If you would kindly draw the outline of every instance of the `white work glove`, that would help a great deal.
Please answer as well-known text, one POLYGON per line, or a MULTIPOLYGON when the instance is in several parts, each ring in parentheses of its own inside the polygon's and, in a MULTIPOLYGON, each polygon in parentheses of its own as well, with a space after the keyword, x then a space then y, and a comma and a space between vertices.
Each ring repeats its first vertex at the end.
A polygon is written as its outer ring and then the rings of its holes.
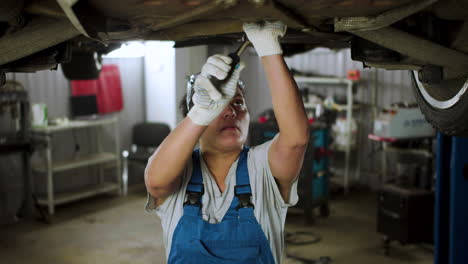
POLYGON ((243 29, 246 34, 248 38, 252 43, 260 57, 277 54, 283 54, 280 44, 278 40, 286 34, 287 26, 280 21, 274 22, 269 22, 265 21, 264 23, 243 23, 243 29))
POLYGON ((236 67, 227 81, 223 82, 219 90, 212 84, 208 78, 211 76, 220 80, 226 79, 227 75, 231 68, 230 64, 232 61, 231 57, 217 54, 208 58, 206 63, 203 65, 201 73, 197 77, 194 84, 194 88, 195 92, 192 98, 194 105, 190 110, 187 115, 195 124, 205 126, 210 124, 229 104, 236 92, 241 71, 246 67, 242 61, 236 67))

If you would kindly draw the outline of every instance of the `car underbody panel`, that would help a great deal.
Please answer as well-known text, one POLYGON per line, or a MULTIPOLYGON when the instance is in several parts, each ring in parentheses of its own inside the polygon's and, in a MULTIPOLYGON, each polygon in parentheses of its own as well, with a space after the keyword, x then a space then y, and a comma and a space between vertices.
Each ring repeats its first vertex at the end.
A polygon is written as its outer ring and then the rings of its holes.
MULTIPOLYGON (((466 34, 468 26, 465 20, 468 15, 468 0, 313 0, 122 0, 31 0, 21 4, 15 0, 6 0, 11 6, 16 7, 14 12, 0 9, 0 22, 4 27, 3 35, 0 39, 0 65, 4 65, 68 40, 72 45, 81 47, 103 45, 130 40, 174 40, 177 47, 210 43, 232 43, 240 38, 242 31, 242 23, 265 20, 280 20, 288 24, 288 33, 282 41, 283 45, 287 45, 286 56, 318 47, 326 47, 334 49, 349 47, 351 39, 357 36, 402 54, 399 61, 391 60, 387 62, 385 56, 378 61, 372 57, 362 60, 370 64, 395 69, 401 64, 401 69, 406 69, 413 64, 413 69, 428 64, 444 67, 449 66, 462 73, 467 69, 463 59, 468 48, 466 34), (399 46, 388 34, 383 33, 400 32, 404 42, 416 45, 425 42, 434 44, 427 47, 434 52, 434 47, 444 48, 446 58, 425 59, 420 53, 435 54, 426 51, 424 47, 419 47, 419 54, 399 46), (450 58, 458 58, 462 63, 449 64, 450 58), (17 46, 10 44, 19 40, 23 45, 17 46), (15 24, 20 17, 23 24, 15 24), (31 29, 41 33, 31 34, 31 29), (384 26, 390 27, 386 29, 375 28, 384 26), (346 26, 351 26, 347 31, 346 26)), ((102 51, 110 51, 103 46, 102 51)))
MULTIPOLYGON (((169 39, 178 41, 196 38, 210 37, 230 33, 239 33, 243 22, 249 21, 272 20, 282 20, 292 29, 302 32, 300 41, 307 42, 324 43, 330 47, 329 40, 347 40, 336 35, 333 28, 333 18, 338 17, 361 16, 372 16, 408 4, 412 0, 380 1, 342 0, 330 0, 308 1, 304 0, 282 1, 254 1, 244 0, 237 1, 227 0, 223 1, 209 0, 183 0, 179 1, 167 0, 158 0, 138 1, 122 0, 112 1, 112 5, 107 0, 92 0, 85 3, 87 7, 95 9, 108 19, 108 35, 103 34, 101 38, 116 39, 122 39, 125 35, 129 38, 138 37, 146 39, 161 40, 169 39), (119 31, 118 28, 127 28, 128 30, 119 31)), ((299 41, 295 36, 295 42, 299 41)), ((336 47, 342 47, 338 43, 336 47)))
POLYGON ((337 49, 350 47, 352 59, 363 62, 364 66, 376 67, 392 70, 410 70, 415 84, 415 97, 427 118, 434 126, 448 134, 468 136, 468 15, 468 0, 112 0, 3 0, 0 9, 0 85, 4 80, 5 72, 28 72, 56 68, 61 62, 68 79, 98 78, 101 56, 120 46, 121 42, 131 40, 175 40, 175 47, 182 47, 205 44, 231 44, 241 38, 243 22, 253 22, 282 20, 288 27, 288 32, 281 40, 286 57, 318 47, 337 49))

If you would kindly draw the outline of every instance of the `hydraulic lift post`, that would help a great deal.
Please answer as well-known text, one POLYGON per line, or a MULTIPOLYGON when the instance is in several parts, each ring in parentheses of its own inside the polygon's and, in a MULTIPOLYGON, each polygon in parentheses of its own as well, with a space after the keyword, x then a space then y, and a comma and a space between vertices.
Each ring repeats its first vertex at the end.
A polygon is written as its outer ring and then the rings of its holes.
POLYGON ((467 245, 468 239, 468 138, 454 137, 446 136, 439 132, 437 136, 436 169, 436 193, 435 216, 435 249, 434 264, 461 264, 468 263, 468 249, 467 245))

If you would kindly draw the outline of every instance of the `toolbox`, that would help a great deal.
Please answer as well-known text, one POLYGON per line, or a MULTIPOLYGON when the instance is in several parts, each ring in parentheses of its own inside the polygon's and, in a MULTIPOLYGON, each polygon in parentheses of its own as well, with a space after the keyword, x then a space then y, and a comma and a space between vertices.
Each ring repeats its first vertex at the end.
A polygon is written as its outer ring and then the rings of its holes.
MULTIPOLYGON (((329 213, 329 207, 328 203, 329 197, 329 157, 330 153, 328 148, 330 140, 329 130, 328 126, 319 122, 316 122, 310 126, 310 138, 303 164, 299 177, 298 191, 299 197, 299 201, 296 207, 304 209, 305 221, 308 224, 314 224, 314 209, 319 208, 319 212, 321 216, 328 217, 329 213)), ((274 138, 279 131, 276 122, 251 122, 249 130, 250 138, 249 142, 251 146, 259 145, 274 138)))
POLYGON ((377 232, 384 236, 384 241, 385 253, 388 254, 390 241, 398 241, 403 244, 418 243, 433 243, 434 211, 434 195, 432 191, 419 188, 401 186, 394 184, 386 184, 379 190, 377 224, 377 232))

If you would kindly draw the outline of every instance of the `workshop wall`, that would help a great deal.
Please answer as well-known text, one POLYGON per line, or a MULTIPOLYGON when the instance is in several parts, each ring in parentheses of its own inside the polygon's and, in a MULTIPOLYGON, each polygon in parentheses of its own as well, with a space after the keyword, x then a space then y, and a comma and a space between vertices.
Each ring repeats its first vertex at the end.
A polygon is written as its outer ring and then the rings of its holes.
MULTIPOLYGON (((351 60, 351 54, 349 49, 344 49, 339 51, 335 51, 326 49, 317 49, 303 54, 296 55, 285 59, 290 68, 295 70, 313 73, 317 75, 345 77, 348 70, 356 69, 361 71, 361 81, 357 86, 355 97, 357 101, 367 104, 371 104, 371 91, 372 85, 376 85, 377 91, 377 107, 388 107, 391 103, 404 101, 411 102, 415 101, 412 91, 410 74, 406 71, 389 71, 381 69, 369 68, 364 69, 361 62, 351 60)), ((346 91, 343 89, 331 89, 326 85, 314 85, 314 90, 322 93, 326 95, 331 94, 346 96, 346 91)))
POLYGON ((178 124, 183 118, 181 112, 178 107, 181 99, 185 99, 184 96, 186 93, 186 84, 188 79, 190 75, 199 73, 201 69, 207 58, 208 47, 205 45, 200 45, 198 46, 179 48, 175 49, 175 82, 176 104, 177 107, 176 112, 176 119, 178 124))
POLYGON ((173 129, 176 123, 176 110, 175 75, 176 70, 175 63, 175 49, 173 48, 174 42, 152 41, 145 42, 145 63, 144 67, 145 75, 146 112, 147 120, 151 122, 159 122, 168 124, 173 129))
POLYGON ((47 70, 34 73, 7 73, 7 80, 15 80, 21 83, 28 92, 31 105, 32 103, 45 103, 48 107, 49 118, 63 117, 68 116, 69 108, 70 85, 63 75, 61 69, 56 70, 58 71, 47 70))
MULTIPOLYGON (((124 102, 124 110, 119 113, 121 145, 121 149, 129 149, 131 142, 131 128, 136 123, 144 121, 144 97, 143 58, 107 58, 103 59, 103 64, 117 64, 120 68, 124 102)), ((64 77, 60 69, 56 71, 44 71, 28 74, 23 73, 7 74, 7 79, 13 79, 22 83, 28 92, 31 103, 46 103, 48 107, 49 119, 69 116, 69 98, 70 94, 69 83, 64 77)), ((23 179, 20 155, 11 155, 0 158, 0 223, 11 222, 14 215, 21 205, 23 185, 23 179)), ((58 134, 54 138, 54 145, 59 147, 53 152, 54 158, 59 160, 73 156, 74 144, 80 144, 80 151, 84 153, 92 151, 96 144, 96 139, 87 129, 79 131, 74 135, 70 132, 58 134)), ((83 169, 74 172, 66 177, 56 177, 54 182, 56 191, 61 192, 95 183, 97 179, 96 174, 96 169, 83 169)), ((36 187, 37 192, 41 193, 45 192, 45 175, 35 175, 36 187)), ((114 135, 110 129, 104 130, 110 137, 104 139, 104 147, 110 147, 113 143, 110 139, 114 135)))
MULTIPOLYGON (((356 69, 361 71, 361 80, 356 86, 354 101, 363 105, 363 109, 354 111, 354 117, 358 123, 358 146, 353 164, 357 164, 358 159, 361 166, 361 174, 352 174, 358 181, 373 188, 378 187, 380 183, 381 163, 381 154, 372 150, 378 148, 378 144, 370 141, 366 136, 373 131, 373 112, 397 102, 415 102, 412 89, 411 79, 408 71, 389 71, 381 69, 368 68, 364 69, 361 62, 351 60, 350 48, 336 51, 322 48, 318 48, 311 51, 286 58, 287 63, 290 69, 310 73, 316 75, 345 77, 348 70, 356 69), (372 88, 376 93, 376 102, 374 103, 372 97, 372 88)), ((263 111, 272 107, 270 93, 261 62, 254 49, 250 47, 242 54, 241 59, 247 66, 240 77, 246 83, 246 101, 250 112, 251 120, 255 120, 263 111)), ((324 96, 332 95, 345 100, 346 96, 346 89, 324 85, 308 85, 309 90, 324 96)), ((238 45, 208 45, 208 56, 219 53, 227 54, 237 49, 238 45)), ((336 157, 344 153, 335 153, 336 157)), ((298 84, 301 89, 306 86, 298 84)))
MULTIPOLYGON (((411 79, 408 71, 389 71, 381 69, 368 68, 364 69, 361 62, 351 60, 350 50, 348 49, 337 51, 326 49, 317 49, 303 54, 296 55, 286 59, 288 66, 293 69, 318 75, 345 77, 348 70, 356 69, 361 71, 361 80, 356 86, 356 92, 354 97, 355 103, 360 103, 364 105, 362 109, 354 112, 354 116, 358 123, 358 145, 357 152, 361 167, 361 172, 359 181, 371 187, 377 187, 380 182, 380 171, 381 167, 380 156, 373 153, 372 148, 378 148, 376 144, 367 139, 367 135, 373 131, 373 115, 372 88, 377 92, 375 106, 379 109, 387 107, 396 102, 416 102, 413 95, 411 79)), ((325 96, 330 95, 334 95, 346 99, 346 89, 331 87, 328 85, 308 85, 310 90, 325 96)), ((300 88, 305 85, 299 84, 300 88)))
MULTIPOLYGON (((47 103, 49 108, 49 116, 53 118, 67 116, 68 112, 69 84, 63 76, 62 72, 60 71, 43 71, 31 74, 19 73, 7 73, 7 80, 15 80, 21 83, 28 92, 31 103, 47 103)), ((0 223, 6 223, 14 221, 14 217, 21 205, 23 197, 23 174, 21 158, 21 154, 14 154, 6 156, 1 156, 0 161, 0 223)))
MULTIPOLYGON (((139 58, 103 58, 103 64, 117 64, 120 70, 124 102, 124 109, 119 114, 121 144, 122 148, 129 149, 131 142, 131 127, 136 123, 145 120, 144 101, 144 84, 143 57, 139 58)), ((36 103, 46 103, 48 110, 49 120, 55 118, 68 117, 70 104, 69 102, 70 92, 70 83, 65 78, 60 68, 56 71, 42 71, 34 73, 8 73, 6 78, 18 81, 22 84, 28 92, 31 104, 36 103)))
MULTIPOLYGON (((374 153, 373 149, 379 146, 368 140, 367 135, 373 131, 373 114, 372 89, 375 88, 376 95, 375 110, 390 106, 393 102, 414 102, 411 80, 408 71, 389 71, 381 69, 363 69, 362 63, 351 60, 350 49, 336 51, 319 48, 308 52, 285 58, 290 69, 317 75, 345 77, 348 70, 356 69, 361 71, 361 81, 356 85, 355 101, 364 105, 362 109, 354 112, 354 116, 359 123, 357 155, 353 155, 361 164, 360 174, 356 175, 358 181, 373 188, 377 187, 380 182, 380 153, 374 153)), ((252 121, 256 119, 260 113, 272 107, 270 93, 260 59, 253 48, 248 48, 240 58, 247 66, 241 76, 247 86, 246 99, 252 121)), ((324 96, 332 95, 345 100, 346 96, 346 89, 324 85, 308 85, 309 90, 324 96)), ((236 49, 238 45, 228 46, 209 46, 208 55, 212 55, 216 53, 226 54, 236 49)), ((306 86, 299 83, 301 89, 306 86)))
POLYGON ((137 123, 145 121, 146 117, 145 112, 145 96, 144 89, 145 85, 144 74, 144 64, 142 56, 141 58, 105 58, 103 61, 104 64, 117 64, 120 70, 124 102, 124 109, 119 114, 121 145, 122 149, 129 149, 131 145, 131 131, 133 126, 137 123))

